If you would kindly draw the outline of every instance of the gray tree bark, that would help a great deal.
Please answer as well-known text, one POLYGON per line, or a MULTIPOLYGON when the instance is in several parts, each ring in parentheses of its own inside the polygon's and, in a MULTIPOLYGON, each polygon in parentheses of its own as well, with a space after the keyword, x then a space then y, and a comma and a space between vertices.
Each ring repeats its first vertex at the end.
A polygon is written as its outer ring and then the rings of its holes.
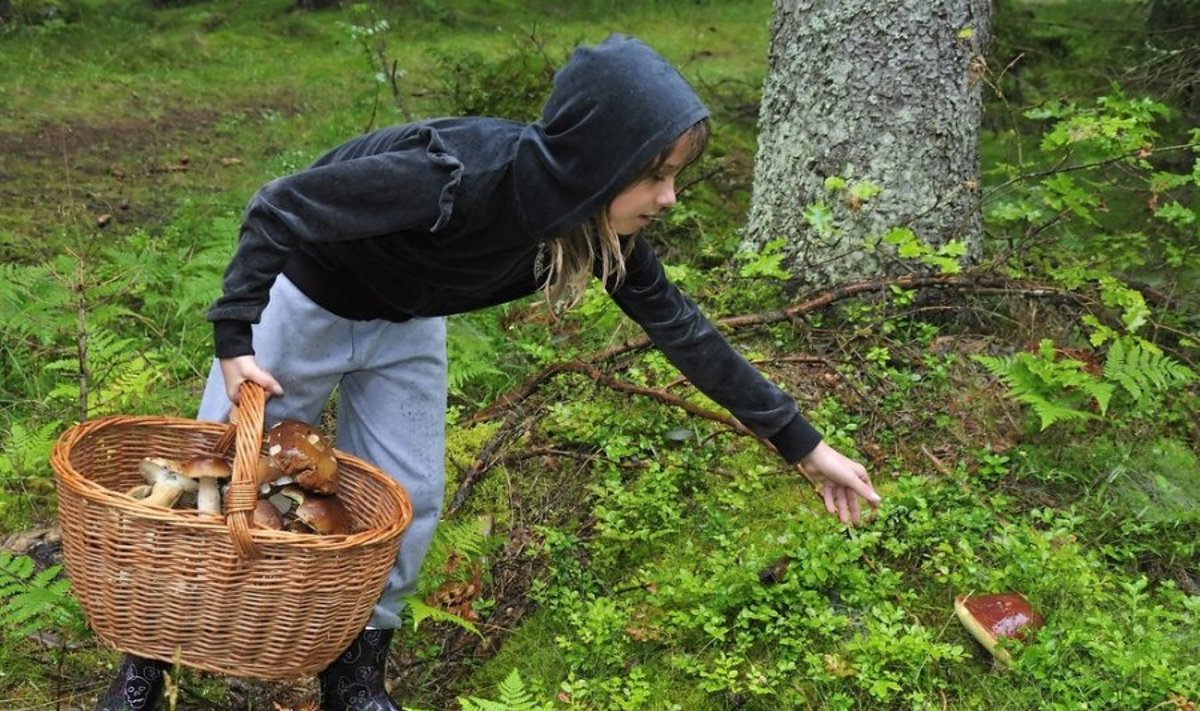
POLYGON ((866 248, 867 241, 883 237, 893 227, 907 227, 934 249, 955 238, 966 245, 968 261, 977 254, 980 234, 978 134, 980 119, 983 51, 988 35, 990 0, 776 0, 770 45, 769 68, 762 95, 753 194, 744 240, 753 249, 785 237, 786 263, 799 286, 825 286, 858 278, 923 270, 915 260, 899 260, 893 247, 866 248), (882 189, 872 196, 869 185, 882 189))

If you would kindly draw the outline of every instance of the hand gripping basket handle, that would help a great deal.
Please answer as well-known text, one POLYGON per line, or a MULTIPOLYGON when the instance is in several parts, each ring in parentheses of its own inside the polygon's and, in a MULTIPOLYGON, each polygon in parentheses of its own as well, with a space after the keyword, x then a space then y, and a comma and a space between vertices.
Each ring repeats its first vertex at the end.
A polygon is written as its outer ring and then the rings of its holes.
POLYGON ((217 442, 216 451, 223 454, 228 451, 232 439, 235 446, 232 480, 225 498, 225 522, 237 553, 244 559, 254 559, 260 557, 261 553, 251 537, 253 517, 258 498, 257 471, 264 429, 265 390, 258 384, 245 380, 239 387, 238 403, 231 419, 232 423, 225 435, 217 442))

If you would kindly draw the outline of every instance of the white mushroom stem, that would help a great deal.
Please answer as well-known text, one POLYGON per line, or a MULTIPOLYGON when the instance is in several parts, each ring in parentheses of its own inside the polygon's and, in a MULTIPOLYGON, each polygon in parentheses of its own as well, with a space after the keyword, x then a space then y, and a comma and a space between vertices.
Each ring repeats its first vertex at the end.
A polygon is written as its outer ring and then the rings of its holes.
POLYGON ((215 516, 221 516, 221 495, 217 483, 217 479, 208 477, 197 479, 197 511, 202 514, 207 514, 215 516))
POLYGON ((181 479, 176 478, 174 479, 164 479, 153 485, 150 495, 141 500, 145 504, 161 506, 169 508, 173 506, 181 497, 184 492, 184 488, 181 479))

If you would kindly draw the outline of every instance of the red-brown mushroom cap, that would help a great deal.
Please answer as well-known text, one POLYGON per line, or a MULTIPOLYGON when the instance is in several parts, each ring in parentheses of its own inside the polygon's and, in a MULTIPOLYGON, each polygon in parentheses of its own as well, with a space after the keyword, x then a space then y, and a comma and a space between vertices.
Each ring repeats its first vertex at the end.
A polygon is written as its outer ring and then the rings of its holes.
POLYGON ((1002 638, 1022 640, 1031 632, 1043 626, 1045 620, 1022 595, 1011 593, 959 596, 955 597, 955 611, 961 622, 985 648, 1003 662, 1012 661, 1007 651, 998 647, 998 640, 1002 638))
POLYGON ((303 488, 323 494, 332 494, 336 492, 338 480, 338 465, 332 447, 321 433, 306 423, 293 420, 284 420, 271 427, 267 437, 268 456, 273 460, 275 469, 292 478, 303 488))
POLYGON ((283 519, 278 509, 268 499, 258 499, 253 516, 253 525, 258 528, 273 530, 282 530, 284 524, 283 519))
POLYGON ((288 530, 316 533, 322 535, 350 534, 350 516, 342 502, 334 495, 325 495, 308 492, 294 486, 287 486, 280 493, 297 503, 290 513, 295 525, 289 526, 288 530))

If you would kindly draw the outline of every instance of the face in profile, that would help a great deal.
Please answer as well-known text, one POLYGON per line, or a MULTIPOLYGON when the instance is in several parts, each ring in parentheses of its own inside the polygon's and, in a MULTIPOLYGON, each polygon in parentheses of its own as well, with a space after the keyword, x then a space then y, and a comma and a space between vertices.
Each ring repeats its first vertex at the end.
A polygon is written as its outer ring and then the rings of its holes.
POLYGON ((692 148, 688 140, 679 140, 675 145, 665 160, 650 174, 639 179, 627 187, 613 199, 608 208, 609 222, 618 234, 627 235, 637 232, 663 211, 676 203, 675 180, 692 156, 692 148))

